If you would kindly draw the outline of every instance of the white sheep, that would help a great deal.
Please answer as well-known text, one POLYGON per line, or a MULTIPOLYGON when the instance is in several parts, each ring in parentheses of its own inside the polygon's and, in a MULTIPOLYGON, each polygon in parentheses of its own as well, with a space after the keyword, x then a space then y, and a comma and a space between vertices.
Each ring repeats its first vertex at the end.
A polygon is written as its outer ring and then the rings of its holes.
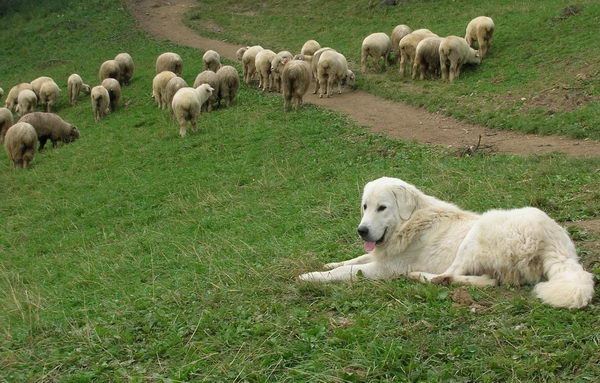
POLYGON ((119 81, 124 85, 129 84, 133 76, 135 66, 132 58, 130 54, 124 52, 119 54, 115 56, 114 60, 119 64, 120 70, 120 77, 119 81))
POLYGON ((166 101, 166 94, 165 89, 167 84, 172 78, 177 76, 174 72, 168 71, 164 71, 159 73, 154 77, 152 85, 152 95, 157 105, 161 109, 167 108, 166 101))
POLYGON ((203 84, 196 88, 183 88, 177 91, 172 102, 172 109, 180 127, 179 135, 183 138, 186 134, 186 124, 191 123, 192 131, 196 131, 196 121, 201 113, 201 107, 210 97, 214 89, 208 84, 203 84))
POLYGON ((237 60, 241 62, 243 58, 244 53, 251 47, 248 46, 247 46, 239 48, 236 52, 236 56, 237 60))
POLYGON ((315 40, 309 40, 304 43, 304 44, 301 49, 301 53, 300 54, 304 56, 313 56, 315 52, 321 48, 320 44, 315 40))
POLYGON ((110 111, 110 97, 107 89, 102 86, 103 85, 99 85, 92 88, 90 96, 91 98, 92 108, 95 119, 97 122, 101 119, 105 117, 110 111))
POLYGON ((221 66, 220 57, 219 53, 213 50, 207 50, 203 56, 204 70, 210 70, 216 73, 221 66))
POLYGON ((110 109, 114 112, 118 105, 119 101, 121 97, 121 87, 119 82, 115 79, 111 78, 106 78, 108 79, 103 80, 101 84, 108 92, 109 94, 110 105, 110 109))
POLYGON ((396 26, 393 30, 391 34, 391 42, 392 46, 391 51, 396 57, 398 60, 400 56, 399 53, 399 43, 403 37, 407 35, 413 31, 409 26, 402 24, 396 26))
POLYGON ((5 101, 5 107, 12 111, 15 111, 15 109, 18 104, 18 96, 20 92, 27 89, 33 91, 33 86, 29 83, 21 83, 12 87, 9 92, 5 101))
POLYGON ((28 113, 34 112, 38 101, 36 94, 31 90, 25 89, 19 93, 18 99, 18 103, 16 107, 16 113, 22 116, 28 113))
POLYGON ((82 91, 86 94, 90 94, 91 89, 89 85, 83 83, 82 78, 77 74, 71 74, 68 79, 67 85, 69 96, 71 106, 75 105, 79 96, 82 91))
POLYGON ((39 102, 43 107, 46 112, 50 113, 57 102, 60 94, 60 89, 57 84, 53 81, 45 81, 40 89, 39 102))
POLYGON ((466 29, 465 39, 470 47, 472 47, 474 42, 477 41, 480 55, 482 59, 487 53, 491 46, 491 42, 495 28, 495 24, 491 18, 486 16, 479 16, 470 21, 466 29))
POLYGON ((271 50, 265 49, 257 53, 255 60, 255 67, 257 72, 259 76, 259 87, 264 91, 272 89, 272 85, 271 64, 272 60, 276 57, 276 53, 271 50))
POLYGON ((229 107, 235 98, 240 85, 239 75, 237 71, 234 67, 226 65, 222 67, 217 71, 218 83, 218 101, 224 100, 226 104, 226 107, 229 107))
POLYGON ((9 127, 13 125, 13 121, 14 123, 12 112, 7 108, 4 107, 0 108, 0 143, 2 143, 4 138, 4 136, 9 127))
POLYGON ((442 76, 442 80, 448 80, 452 82, 459 77, 460 71, 463 64, 480 64, 481 58, 478 51, 470 47, 464 38, 456 36, 448 36, 442 40, 439 47, 440 65, 442 76))
POLYGON ((352 86, 354 82, 354 76, 353 72, 349 70, 346 58, 341 53, 330 50, 328 51, 324 51, 320 56, 317 67, 317 73, 320 91, 319 97, 322 98, 325 90, 326 97, 330 97, 333 88, 337 83, 338 89, 338 94, 341 94, 341 85, 347 83, 352 86))
POLYGON ((284 110, 286 113, 289 109, 291 103, 294 109, 298 109, 303 103, 303 98, 307 91, 311 82, 311 70, 310 65, 308 62, 301 60, 293 60, 289 58, 283 58, 283 69, 281 75, 282 92, 284 100, 284 110))
POLYGON ((43 84, 48 81, 55 81, 50 77, 46 76, 42 76, 37 78, 32 81, 31 82, 32 89, 38 98, 39 101, 40 95, 40 90, 43 84))
POLYGON ((171 78, 166 84, 164 93, 165 97, 165 101, 168 108, 171 112, 174 119, 171 103, 174 96, 179 89, 183 88, 188 87, 187 82, 182 78, 177 76, 171 78))
POLYGON ((119 81, 122 77, 121 74, 120 63, 115 60, 107 60, 102 63, 99 70, 99 80, 100 82, 107 78, 113 78, 119 81))
POLYGON ((176 74, 177 76, 181 76, 183 69, 183 61, 179 54, 168 52, 159 55, 156 61, 156 74, 166 71, 170 71, 176 74))
POLYGON ((439 48, 442 38, 438 37, 429 37, 420 41, 416 49, 415 57, 412 72, 412 78, 416 79, 417 75, 422 81, 425 77, 425 74, 427 73, 433 78, 440 74, 440 63, 439 48))
POLYGON ((400 76, 403 77, 407 74, 407 70, 410 71, 413 63, 416 52, 416 48, 419 42, 424 39, 428 37, 440 37, 427 29, 420 29, 414 31, 402 38, 399 44, 400 58, 400 76))
POLYGON ((9 127, 4 138, 4 146, 9 158, 13 163, 15 169, 27 168, 34 157, 38 138, 35 130, 33 126, 25 122, 19 122, 9 127))
POLYGON ((214 89, 208 101, 202 105, 202 112, 211 111, 215 107, 218 102, 219 90, 219 82, 217 74, 211 70, 206 70, 198 74, 194 82, 193 87, 196 88, 203 84, 208 84, 214 89))
POLYGON ((379 61, 383 59, 383 63, 380 67, 381 71, 385 71, 387 67, 388 57, 391 51, 391 40, 387 34, 381 32, 379 33, 374 33, 368 36, 363 40, 361 48, 361 71, 366 73, 366 59, 371 56, 375 64, 379 67, 379 61))
POLYGON ((315 88, 312 94, 316 94, 319 90, 318 71, 318 62, 323 52, 328 51, 332 51, 337 52, 333 49, 328 47, 323 47, 315 52, 311 59, 310 63, 312 78, 315 82, 315 88))
POLYGON ((250 83, 256 71, 255 64, 256 55, 264 49, 259 45, 253 46, 248 48, 243 54, 242 59, 243 70, 244 76, 244 80, 246 83, 250 83))

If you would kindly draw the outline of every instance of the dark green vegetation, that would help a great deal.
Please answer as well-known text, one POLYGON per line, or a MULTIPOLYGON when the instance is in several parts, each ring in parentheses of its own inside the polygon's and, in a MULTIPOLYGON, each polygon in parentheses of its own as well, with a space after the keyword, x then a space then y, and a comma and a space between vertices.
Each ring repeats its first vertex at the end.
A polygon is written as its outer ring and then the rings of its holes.
MULTIPOLYGON (((166 111, 156 110, 150 97, 155 55, 173 49, 185 58, 184 76, 190 83, 200 69, 202 52, 158 42, 139 32, 117 0, 76 1, 46 0, 55 10, 27 10, 2 18, 1 50, 0 85, 7 91, 12 84, 42 75, 52 75, 63 88, 59 114, 79 127, 83 137, 75 143, 38 154, 30 171, 14 172, 4 154, 0 155, 0 382, 177 382, 182 381, 249 382, 510 381, 598 381, 600 377, 600 309, 597 297, 592 306, 580 311, 557 310, 539 303, 526 288, 469 289, 475 305, 455 298, 457 288, 424 285, 403 280, 317 286, 297 284, 293 277, 328 262, 361 255, 361 244, 354 232, 359 219, 359 199, 363 183, 383 175, 398 176, 439 197, 477 211, 498 207, 539 206, 560 221, 600 217, 600 160, 577 160, 556 156, 531 157, 489 156, 458 158, 444 151, 369 134, 340 115, 309 106, 283 116, 281 99, 243 86, 235 107, 201 116, 200 131, 181 140, 166 111), (99 123, 94 123, 88 98, 83 96, 75 109, 66 105, 66 76, 75 71, 94 86, 99 63, 121 51, 130 51, 138 67, 132 85, 123 89, 123 107, 99 123)), ((576 231, 580 253, 591 271, 600 276, 599 254, 584 251, 582 245, 593 238, 584 231, 576 231)))
POLYGON ((407 24, 414 29, 427 28, 441 36, 454 35, 464 36, 467 23, 476 16, 487 15, 494 19, 497 27, 492 49, 480 67, 464 69, 458 82, 452 85, 436 81, 416 81, 399 78, 397 63, 384 74, 378 73, 371 64, 368 76, 357 75, 359 87, 375 94, 395 100, 401 100, 435 111, 440 111, 467 121, 491 127, 547 134, 562 134, 600 139, 600 81, 598 65, 600 58, 600 40, 595 32, 600 22, 600 3, 594 0, 569 1, 559 0, 507 1, 502 0, 416 1, 402 1, 395 7, 368 8, 366 0, 321 1, 315 0, 283 2, 272 0, 202 0, 197 11, 190 13, 188 23, 205 35, 243 44, 259 45, 275 50, 286 49, 298 53, 305 40, 316 39, 323 46, 331 46, 347 56, 355 72, 359 69, 360 49, 363 38, 374 32, 384 32, 389 35, 396 24, 407 24))

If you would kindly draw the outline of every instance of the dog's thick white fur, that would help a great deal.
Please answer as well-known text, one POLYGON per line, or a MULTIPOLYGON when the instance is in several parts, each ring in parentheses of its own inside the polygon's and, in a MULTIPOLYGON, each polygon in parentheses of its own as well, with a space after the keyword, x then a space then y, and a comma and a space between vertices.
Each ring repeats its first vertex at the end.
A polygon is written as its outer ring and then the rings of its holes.
POLYGON ((324 265, 331 271, 306 273, 300 276, 299 280, 321 282, 353 280, 360 274, 369 279, 382 279, 406 275, 412 279, 437 283, 453 283, 478 286, 492 286, 500 283, 517 285, 524 284, 535 284, 534 294, 544 302, 556 307, 573 308, 585 307, 591 300, 594 292, 593 276, 579 264, 574 245, 566 231, 542 211, 531 207, 509 210, 491 210, 481 215, 461 209, 454 205, 425 194, 412 185, 399 179, 382 177, 365 185, 362 201, 362 219, 359 226, 359 233, 365 241, 365 247, 369 252, 352 260, 324 265))

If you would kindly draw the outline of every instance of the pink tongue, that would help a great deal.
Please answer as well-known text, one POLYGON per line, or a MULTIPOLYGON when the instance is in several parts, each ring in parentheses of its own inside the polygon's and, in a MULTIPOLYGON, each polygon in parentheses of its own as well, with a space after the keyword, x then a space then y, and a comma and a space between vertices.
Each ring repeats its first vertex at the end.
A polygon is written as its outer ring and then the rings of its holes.
POLYGON ((364 244, 364 249, 369 252, 375 249, 375 247, 376 243, 372 241, 366 241, 364 244))

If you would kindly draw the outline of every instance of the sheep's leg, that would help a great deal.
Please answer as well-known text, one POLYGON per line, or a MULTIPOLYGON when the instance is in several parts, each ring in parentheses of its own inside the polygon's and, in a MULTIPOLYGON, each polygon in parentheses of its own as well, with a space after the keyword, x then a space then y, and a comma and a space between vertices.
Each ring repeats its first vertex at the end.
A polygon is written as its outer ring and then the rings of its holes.
POLYGON ((399 71, 400 77, 404 77, 405 75, 406 57, 406 56, 401 50, 400 55, 401 53, 400 60, 399 71))
POLYGON ((479 50, 481 58, 483 58, 486 54, 488 49, 487 47, 487 43, 484 37, 480 37, 482 38, 478 38, 479 50))
POLYGON ((366 60, 368 55, 366 51, 366 50, 363 49, 361 52, 361 72, 364 73, 366 72, 366 60))
POLYGON ((452 61, 450 65, 449 81, 451 82, 455 81, 454 80, 458 75, 458 64, 456 61, 452 61))
POLYGON ((192 119, 190 123, 191 123, 191 128, 192 132, 196 132, 197 130, 197 121, 194 117, 194 119, 192 119))
POLYGON ((338 87, 338 94, 341 94, 342 93, 341 89, 341 85, 342 81, 338 81, 337 83, 338 87))
POLYGON ((290 107, 290 100, 289 96, 285 95, 284 96, 284 112, 288 112, 290 107))
POLYGON ((314 89, 313 94, 317 94, 317 93, 320 89, 320 81, 318 77, 319 76, 315 77, 315 91, 314 89))
POLYGON ((419 65, 416 60, 415 60, 412 67, 412 79, 415 80, 419 71, 419 65))
POLYGON ((48 138, 46 137, 40 137, 39 139, 40 145, 39 143, 38 151, 42 151, 43 150, 48 138))
POLYGON ((327 97, 331 97, 331 93, 334 85, 334 78, 333 76, 329 76, 329 78, 327 82, 327 89, 326 93, 327 97))
POLYGON ((327 80, 325 76, 321 75, 320 74, 318 84, 319 82, 319 97, 322 98, 323 96, 324 88, 326 93, 327 89, 327 80))

